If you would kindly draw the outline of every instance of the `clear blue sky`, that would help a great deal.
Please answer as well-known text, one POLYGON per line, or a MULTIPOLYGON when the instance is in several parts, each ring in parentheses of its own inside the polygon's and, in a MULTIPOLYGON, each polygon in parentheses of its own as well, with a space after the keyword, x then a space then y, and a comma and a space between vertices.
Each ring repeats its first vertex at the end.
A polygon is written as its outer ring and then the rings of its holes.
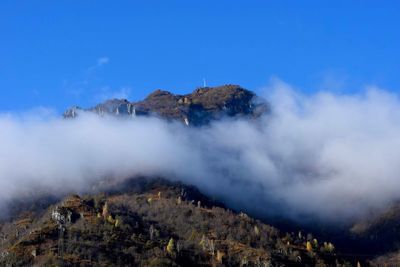
POLYGON ((256 91, 268 84, 269 78, 276 76, 306 92, 328 88, 342 92, 357 90, 366 85, 373 84, 392 90, 400 90, 400 1, 241 1, 225 0, 177 1, 173 0, 145 1, 96 1, 92 0, 72 1, 33 1, 1 0, 0 5, 0 110, 24 110, 39 106, 52 107, 60 111, 73 104, 88 106, 106 97, 128 95, 131 100, 141 99, 154 89, 160 88, 179 93, 186 93, 201 85, 204 77, 210 86, 228 83, 238 84, 256 91))

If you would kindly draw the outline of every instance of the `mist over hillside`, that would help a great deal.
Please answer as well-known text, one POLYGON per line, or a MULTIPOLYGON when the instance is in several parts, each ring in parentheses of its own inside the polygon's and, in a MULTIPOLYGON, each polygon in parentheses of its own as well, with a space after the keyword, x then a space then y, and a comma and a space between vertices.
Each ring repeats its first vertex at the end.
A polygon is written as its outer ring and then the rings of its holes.
MULTIPOLYGON (((313 217, 328 222, 352 222, 373 211, 377 211, 398 200, 400 164, 400 151, 393 149, 400 146, 400 102, 396 94, 377 88, 369 88, 357 94, 337 94, 324 92, 308 95, 301 94, 287 84, 277 81, 262 96, 270 107, 256 117, 242 116, 245 109, 237 109, 235 114, 227 113, 223 102, 213 108, 201 110, 197 105, 196 116, 208 111, 206 123, 194 127, 178 117, 171 116, 172 120, 164 120, 165 114, 174 109, 166 105, 160 114, 158 109, 140 116, 117 116, 112 113, 100 117, 95 108, 87 111, 81 110, 74 119, 64 119, 56 116, 39 114, 0 114, 0 159, 0 176, 1 204, 5 209, 11 200, 23 195, 41 191, 57 194, 89 191, 93 185, 106 178, 121 179, 137 176, 159 176, 197 186, 200 190, 238 210, 244 210, 260 217, 277 215, 302 221, 313 217)), ((179 114, 187 114, 195 104, 169 94, 183 108, 179 114)), ((222 90, 210 88, 211 92, 222 90)), ((251 106, 251 101, 245 104, 251 106)))
POLYGON ((0 209, 0 267, 303 267, 400 267, 400 15, 400 1, 214 1, 73 1, 0 1, 0 209))

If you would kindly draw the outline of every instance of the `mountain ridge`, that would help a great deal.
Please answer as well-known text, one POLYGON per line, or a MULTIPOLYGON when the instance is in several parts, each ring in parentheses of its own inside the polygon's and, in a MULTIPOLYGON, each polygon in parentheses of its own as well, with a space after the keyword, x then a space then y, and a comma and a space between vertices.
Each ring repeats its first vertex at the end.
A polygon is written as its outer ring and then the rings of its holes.
POLYGON ((188 125, 201 126, 223 117, 239 117, 256 118, 268 112, 270 108, 268 103, 254 93, 237 85, 225 85, 214 87, 203 87, 195 89, 192 93, 181 95, 158 89, 149 94, 143 101, 131 102, 126 99, 110 99, 91 108, 83 109, 77 106, 74 106, 66 110, 63 114, 64 118, 73 118, 83 111, 95 113, 101 116, 107 115, 118 116, 157 116, 170 121, 175 120, 180 121, 188 125))

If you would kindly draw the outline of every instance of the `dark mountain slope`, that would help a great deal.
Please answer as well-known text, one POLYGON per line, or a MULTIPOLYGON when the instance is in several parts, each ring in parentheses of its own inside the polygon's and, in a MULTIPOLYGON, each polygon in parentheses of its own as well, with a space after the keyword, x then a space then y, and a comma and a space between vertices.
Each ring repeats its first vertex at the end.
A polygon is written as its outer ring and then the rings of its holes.
POLYGON ((132 179, 122 185, 115 186, 106 193, 82 196, 72 195, 42 211, 28 211, 19 215, 17 219, 2 223, 0 233, 3 238, 0 249, 0 266, 172 266, 346 266, 335 254, 334 247, 328 243, 319 242, 304 235, 280 233, 277 229, 249 217, 245 214, 232 212, 203 195, 195 188, 158 179, 132 179))
POLYGON ((367 253, 374 255, 381 255, 376 257, 371 263, 372 266, 400 266, 400 204, 397 203, 378 213, 375 213, 354 224, 350 231, 353 234, 354 238, 358 240, 360 249, 361 248, 367 253))

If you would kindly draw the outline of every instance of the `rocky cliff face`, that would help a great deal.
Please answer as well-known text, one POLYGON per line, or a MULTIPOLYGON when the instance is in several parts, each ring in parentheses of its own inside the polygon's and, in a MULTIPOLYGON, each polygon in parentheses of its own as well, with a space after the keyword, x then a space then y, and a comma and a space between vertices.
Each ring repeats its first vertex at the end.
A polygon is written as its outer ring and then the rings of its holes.
POLYGON ((89 109, 82 109, 75 106, 67 110, 64 114, 64 118, 71 118, 75 117, 82 111, 87 111, 94 112, 100 115, 127 116, 142 116, 149 115, 158 116, 165 119, 182 121, 184 124, 197 126, 206 124, 213 120, 219 119, 223 117, 238 117, 243 116, 251 118, 257 117, 268 111, 269 108, 266 102, 262 100, 252 92, 235 85, 226 85, 217 87, 207 87, 199 88, 190 94, 182 95, 176 95, 166 91, 161 90, 157 90, 152 93, 143 100, 138 102, 130 102, 125 99, 116 99, 108 100, 89 109))

